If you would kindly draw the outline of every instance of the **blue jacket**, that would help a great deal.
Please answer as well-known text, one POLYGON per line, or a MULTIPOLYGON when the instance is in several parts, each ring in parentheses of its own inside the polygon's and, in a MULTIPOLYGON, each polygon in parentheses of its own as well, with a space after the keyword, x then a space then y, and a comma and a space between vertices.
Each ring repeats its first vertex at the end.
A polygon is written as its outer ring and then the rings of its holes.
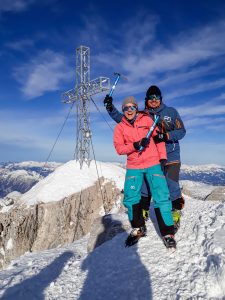
MULTIPOLYGON (((169 138, 167 142, 166 140, 167 160, 169 162, 180 161, 180 151, 179 140, 185 137, 186 131, 180 116, 178 112, 172 107, 168 107, 162 102, 159 108, 155 109, 146 109, 152 119, 154 119, 156 115, 160 116, 159 120, 157 124, 161 131, 168 134, 169 138)), ((113 106, 113 110, 108 112, 110 116, 115 122, 119 123, 124 115, 121 113, 113 106)))

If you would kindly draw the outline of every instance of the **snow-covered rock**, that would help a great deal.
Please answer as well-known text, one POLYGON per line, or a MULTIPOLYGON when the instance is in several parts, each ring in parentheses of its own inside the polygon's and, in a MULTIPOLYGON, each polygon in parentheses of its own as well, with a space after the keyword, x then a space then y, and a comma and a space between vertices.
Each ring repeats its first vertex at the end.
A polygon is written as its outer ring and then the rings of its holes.
POLYGON ((119 166, 112 163, 97 162, 97 169, 94 161, 92 161, 89 168, 85 163, 81 170, 80 165, 77 161, 73 160, 57 168, 54 172, 37 184, 30 190, 21 197, 20 201, 28 205, 32 205, 39 202, 46 202, 58 201, 69 195, 79 192, 95 184, 98 180, 98 175, 105 178, 106 182, 109 181, 113 181, 118 188, 122 190, 124 182, 125 170, 119 166))
POLYGON ((182 189, 182 193, 193 198, 204 200, 209 196, 216 187, 212 185, 205 184, 200 182, 195 182, 188 180, 183 180, 179 182, 182 189))
POLYGON ((218 187, 214 189, 206 198, 206 200, 211 201, 225 201, 225 187, 218 187))
POLYGON ((11 259, 19 256, 23 254, 27 251, 37 251, 52 248, 70 243, 88 233, 91 229, 94 219, 98 217, 100 213, 107 213, 117 205, 117 201, 120 196, 125 174, 125 170, 118 166, 108 163, 98 163, 99 172, 97 173, 94 162, 89 168, 85 167, 81 170, 79 164, 74 161, 72 161, 58 168, 51 174, 40 182, 20 198, 17 204, 7 209, 3 208, 0 212, 0 249, 2 249, 0 256, 0 266, 9 263, 11 259), (13 247, 7 247, 10 238, 13 242, 13 247), (99 173, 102 178, 97 178, 99 173))

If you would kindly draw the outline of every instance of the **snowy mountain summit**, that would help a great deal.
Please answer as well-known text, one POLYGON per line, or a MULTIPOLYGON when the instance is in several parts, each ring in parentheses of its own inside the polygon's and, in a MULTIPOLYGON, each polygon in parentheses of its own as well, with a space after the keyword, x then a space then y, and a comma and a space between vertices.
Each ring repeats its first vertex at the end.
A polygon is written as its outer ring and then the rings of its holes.
MULTIPOLYGON (((41 180, 56 170, 59 166, 63 165, 62 163, 50 162, 46 164, 44 162, 24 161, 26 162, 15 163, 17 162, 0 163, 0 197, 4 198, 10 193, 16 191, 16 192, 25 193, 41 180)), ((221 185, 225 185, 225 166, 211 165, 182 165, 181 168, 180 180, 187 180, 196 181, 216 186, 221 185)))
MULTIPOLYGON (((155 299, 159 300, 170 299, 225 299, 225 203, 218 201, 205 201, 185 195, 186 203, 181 222, 181 227, 176 235, 177 249, 173 254, 165 248, 158 233, 154 209, 151 210, 151 217, 147 224, 148 233, 147 237, 141 238, 137 245, 129 248, 123 246, 128 233, 124 232, 116 235, 113 239, 106 242, 88 253, 87 248, 89 234, 69 245, 49 250, 27 253, 11 262, 8 268, 0 272, 0 298, 5 299, 68 299, 92 300, 135 299, 155 299)), ((23 196, 23 201, 31 206, 40 205, 52 205, 60 201, 61 197, 68 198, 72 194, 89 187, 95 182, 98 177, 93 166, 87 171, 80 171, 74 162, 69 162, 44 179, 23 196), (50 195, 52 202, 48 202, 50 195)), ((106 181, 114 180, 115 185, 118 189, 122 189, 125 171, 121 166, 106 163, 98 163, 99 171, 106 181)), ((127 215, 123 212, 114 211, 110 216, 122 226, 127 220, 127 215)), ((8 242, 8 247, 13 247, 13 243, 8 242)), ((195 184, 192 189, 197 189, 195 184)), ((51 229, 47 234, 51 235, 51 229)))
POLYGON ((52 173, 37 184, 33 188, 27 192, 21 197, 21 201, 27 204, 32 205, 38 202, 43 202, 58 201, 70 195, 83 190, 93 185, 97 182, 100 177, 104 177, 105 180, 109 180, 114 182, 119 189, 123 189, 123 183, 125 174, 125 170, 117 165, 111 163, 97 162, 97 167, 94 161, 91 161, 89 168, 85 163, 82 169, 80 169, 80 164, 76 161, 72 160, 59 167, 52 173))

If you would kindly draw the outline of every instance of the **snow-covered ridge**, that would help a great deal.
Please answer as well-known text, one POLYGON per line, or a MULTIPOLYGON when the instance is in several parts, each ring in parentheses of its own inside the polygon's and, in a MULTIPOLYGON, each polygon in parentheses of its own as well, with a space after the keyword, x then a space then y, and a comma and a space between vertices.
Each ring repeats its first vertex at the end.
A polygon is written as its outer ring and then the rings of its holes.
POLYGON ((92 161, 89 168, 86 164, 80 170, 80 164, 73 160, 59 167, 52 173, 47 177, 42 180, 38 183, 30 190, 23 195, 20 200, 25 203, 31 205, 39 202, 43 202, 45 203, 60 200, 68 196, 81 191, 95 184, 98 179, 98 175, 99 173, 99 177, 103 177, 107 180, 113 181, 118 188, 121 189, 123 188, 124 179, 125 175, 125 170, 119 166, 112 163, 97 162, 98 173, 97 173, 96 166, 94 161, 92 161))
MULTIPOLYGON (((17 191, 21 193, 25 193, 35 185, 39 181, 46 177, 63 164, 55 162, 48 162, 45 166, 44 162, 27 161, 23 162, 16 162, 0 163, 0 197, 4 197, 8 194, 14 191, 17 191)), ((221 185, 225 185, 225 166, 221 166, 213 164, 205 165, 189 165, 183 164, 181 168, 180 180, 186 180, 197 181, 216 186, 221 185)), ((113 162, 110 164, 112 165, 124 168, 124 164, 113 162)))
MULTIPOLYGON (((42 168, 45 164, 44 162, 30 161, 25 161, 23 162, 12 162, 4 163, 2 162, 0 163, 0 167, 4 166, 10 169, 11 168, 28 168, 37 167, 42 168)), ((48 165, 46 166, 56 167, 61 165, 63 163, 51 162, 46 164, 48 165)))

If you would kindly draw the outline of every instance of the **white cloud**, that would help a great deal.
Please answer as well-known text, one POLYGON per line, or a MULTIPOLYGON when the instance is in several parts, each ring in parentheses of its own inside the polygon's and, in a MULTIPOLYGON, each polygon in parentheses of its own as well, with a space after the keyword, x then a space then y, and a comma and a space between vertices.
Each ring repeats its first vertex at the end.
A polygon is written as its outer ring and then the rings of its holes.
POLYGON ((31 4, 35 2, 35 0, 1 0, 0 3, 0 13, 3 12, 17 12, 26 10, 31 4))
POLYGON ((209 91, 219 89, 217 88, 225 87, 225 79, 223 78, 218 78, 220 79, 209 80, 211 81, 206 80, 202 82, 198 82, 193 86, 192 84, 192 86, 177 88, 176 91, 172 92, 167 94, 167 98, 170 99, 174 99, 179 97, 197 94, 197 93, 209 91))
POLYGON ((225 114, 225 104, 218 104, 213 98, 212 101, 200 105, 187 107, 181 107, 178 109, 180 114, 183 116, 198 117, 204 116, 221 115, 225 114))
POLYGON ((193 135, 194 134, 198 134, 203 131, 207 130, 208 132, 210 131, 214 132, 217 131, 225 131, 225 125, 224 127, 225 122, 225 118, 223 117, 216 117, 212 119, 213 118, 207 117, 202 117, 200 114, 198 117, 189 115, 188 117, 190 117, 188 119, 184 120, 185 128, 186 128, 188 133, 190 133, 190 130, 194 129, 194 131, 191 131, 193 135), (198 130, 196 133, 196 126, 198 130))
POLYGON ((23 51, 26 50, 26 49, 34 46, 34 41, 30 39, 20 39, 22 40, 18 40, 11 42, 6 43, 5 46, 11 49, 19 51, 23 51))
POLYGON ((50 50, 45 50, 36 57, 27 63, 15 69, 14 75, 16 79, 22 86, 21 90, 25 97, 28 99, 34 98, 42 95, 47 92, 59 90, 61 87, 63 82, 66 82, 74 76, 73 72, 73 68, 69 65, 67 59, 62 54, 54 52, 50 50))
MULTIPOLYGON (((167 39, 166 44, 160 43, 156 31, 159 20, 153 15, 152 19, 149 17, 149 23, 145 22, 143 28, 139 24, 143 23, 141 18, 132 19, 126 26, 126 31, 122 25, 118 35, 120 42, 119 48, 112 44, 110 51, 104 51, 96 56, 96 60, 100 63, 104 65, 126 74, 129 81, 126 83, 121 82, 120 90, 122 94, 133 93, 139 93, 144 90, 152 83, 159 84, 161 88, 166 88, 172 85, 179 86, 179 84, 191 86, 187 88, 180 88, 179 96, 189 95, 203 91, 206 86, 209 91, 225 85, 223 79, 214 79, 221 76, 221 68, 225 67, 224 59, 225 49, 222 42, 224 38, 225 25, 225 21, 215 23, 205 27, 197 28, 189 32, 180 32, 180 34, 167 39), (206 78, 210 75, 215 78, 206 78), (198 86, 200 81, 203 86, 198 86)), ((172 93, 168 97, 175 97, 172 93)))
MULTIPOLYGON (((11 149, 16 149, 14 152, 13 157, 10 156, 13 154, 2 153, 6 160, 14 160, 17 155, 17 151, 20 152, 20 149, 24 149, 24 154, 19 154, 24 157, 21 159, 26 159, 26 156, 32 157, 32 150, 38 153, 39 157, 35 155, 35 159, 44 160, 49 153, 54 143, 64 121, 67 112, 64 108, 62 111, 55 112, 53 116, 47 112, 33 111, 23 111, 1 110, 0 113, 0 141, 1 145, 7 146, 11 149)), ((58 160, 66 153, 73 153, 75 141, 74 132, 75 120, 71 117, 70 123, 67 122, 61 134, 54 151, 53 156, 57 152, 58 160)), ((68 158, 72 159, 72 155, 68 158)))

